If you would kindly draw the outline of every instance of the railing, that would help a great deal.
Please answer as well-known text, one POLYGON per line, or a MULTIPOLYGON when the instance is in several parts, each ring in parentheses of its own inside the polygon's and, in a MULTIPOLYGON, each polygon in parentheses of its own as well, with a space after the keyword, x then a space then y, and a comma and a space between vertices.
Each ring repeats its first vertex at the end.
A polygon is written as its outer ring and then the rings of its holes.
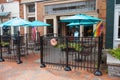
POLYGON ((70 71, 72 69, 82 69, 89 70, 95 72, 95 75, 102 75, 101 71, 98 69, 100 69, 100 65, 102 52, 102 41, 103 41, 102 37, 95 37, 97 38, 91 37, 77 37, 77 40, 72 37, 65 37, 61 36, 57 37, 52 36, 46 37, 42 36, 40 39, 41 43, 41 56, 40 54, 41 58, 41 67, 45 67, 47 63, 48 64, 53 65, 58 65, 65 69, 66 71, 70 71))
POLYGON ((11 61, 12 60, 18 61, 17 62, 18 64, 22 63, 21 56, 23 56, 28 55, 28 54, 33 52, 35 50, 40 51, 40 38, 39 40, 40 36, 39 33, 36 40, 32 40, 30 37, 31 34, 19 35, 21 34, 16 34, 14 35, 1 35, 0 38, 0 62, 3 62, 5 58, 6 59, 7 59, 11 61))
MULTIPOLYGON (((40 48, 40 61, 41 67, 45 67, 47 63, 48 64, 53 65, 59 65, 62 69, 63 67, 66 71, 70 71, 72 69, 80 69, 89 70, 95 72, 95 75, 99 76, 103 74, 102 73, 100 70, 100 67, 102 51, 103 38, 102 34, 100 37, 78 37, 76 38, 68 36, 58 36, 57 34, 53 34, 53 35, 37 37, 40 39, 32 42, 35 42, 33 43, 39 42, 37 43, 40 48)), ((2 49, 7 47, 8 48, 7 53, 11 55, 11 54, 15 54, 17 61, 18 65, 19 64, 22 62, 21 57, 21 48, 26 50, 25 55, 29 53, 29 45, 30 47, 28 35, 29 34, 23 35, 18 34, 17 36, 6 36, 6 39, 5 36, 0 36, 0 62, 4 61, 4 58, 2 54, 5 51, 2 49), (7 41, 9 44, 5 46, 4 47, 2 43, 3 41, 7 41), (24 44, 24 46, 26 47, 22 48, 24 44)), ((36 43, 35 46, 32 47, 32 50, 34 50, 36 46, 36 43)))

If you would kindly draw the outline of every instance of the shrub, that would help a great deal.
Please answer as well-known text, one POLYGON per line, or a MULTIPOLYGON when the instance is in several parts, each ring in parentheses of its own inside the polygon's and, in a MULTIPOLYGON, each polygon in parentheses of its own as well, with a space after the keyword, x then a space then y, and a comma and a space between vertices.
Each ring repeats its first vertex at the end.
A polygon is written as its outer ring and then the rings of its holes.
POLYGON ((120 60, 120 49, 118 48, 116 49, 110 49, 109 52, 112 56, 120 60))

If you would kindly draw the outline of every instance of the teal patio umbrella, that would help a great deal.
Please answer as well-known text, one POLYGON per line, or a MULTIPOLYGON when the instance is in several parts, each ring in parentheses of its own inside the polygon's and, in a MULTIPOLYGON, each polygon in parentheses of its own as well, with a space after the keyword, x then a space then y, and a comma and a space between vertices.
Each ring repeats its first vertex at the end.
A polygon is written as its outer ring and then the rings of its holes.
MULTIPOLYGON (((13 26, 11 27, 15 26, 17 27, 20 26, 25 26, 29 24, 30 24, 30 22, 20 18, 16 18, 12 19, 1 24, 0 26, 2 27, 6 27, 13 26)), ((18 37, 18 42, 19 40, 18 44, 19 42, 18 49, 18 58, 17 63, 20 64, 22 62, 20 58, 20 45, 19 47, 20 43, 20 39, 19 41, 20 37, 18 37)), ((19 36, 19 32, 18 30, 18 34, 19 36)))
POLYGON ((37 27, 42 26, 49 26, 51 25, 44 22, 36 20, 32 22, 27 26, 33 26, 37 27))
POLYGON ((72 22, 66 25, 69 26, 73 26, 86 25, 90 25, 97 24, 97 21, 91 21, 87 20, 85 21, 81 20, 80 22, 72 22))
POLYGON ((0 25, 1 27, 8 26, 25 26, 31 23, 31 22, 25 20, 20 18, 14 18, 10 20, 5 22, 0 25))
POLYGON ((61 22, 82 22, 80 21, 85 22, 94 22, 101 21, 101 19, 91 16, 84 14, 76 14, 76 15, 69 17, 66 18, 61 20, 61 22))

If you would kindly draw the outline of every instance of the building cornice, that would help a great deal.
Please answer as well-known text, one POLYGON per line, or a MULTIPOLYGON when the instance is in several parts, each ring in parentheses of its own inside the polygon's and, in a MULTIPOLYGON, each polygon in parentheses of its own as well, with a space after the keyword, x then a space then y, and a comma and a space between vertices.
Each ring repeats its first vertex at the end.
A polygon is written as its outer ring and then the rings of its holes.
POLYGON ((36 2, 44 2, 44 6, 45 5, 58 4, 71 2, 82 1, 88 1, 86 0, 21 0, 21 3, 19 4, 23 4, 36 2))
POLYGON ((21 0, 21 3, 19 4, 23 4, 36 2, 43 2, 45 0, 21 0))

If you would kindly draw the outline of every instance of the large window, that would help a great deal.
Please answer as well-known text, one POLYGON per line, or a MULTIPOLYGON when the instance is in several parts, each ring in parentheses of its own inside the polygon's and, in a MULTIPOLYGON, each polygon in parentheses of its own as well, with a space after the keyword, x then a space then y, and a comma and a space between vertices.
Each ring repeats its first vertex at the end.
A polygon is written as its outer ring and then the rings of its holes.
POLYGON ((92 11, 96 10, 96 0, 87 0, 85 1, 81 1, 69 3, 60 4, 46 5, 45 8, 45 14, 62 14, 74 12, 85 12, 92 11))
POLYGON ((49 34, 53 33, 53 19, 47 19, 47 23, 52 25, 49 27, 47 27, 47 34, 49 34))
POLYGON ((30 4, 26 6, 28 7, 28 13, 32 13, 35 12, 35 4, 30 4))

